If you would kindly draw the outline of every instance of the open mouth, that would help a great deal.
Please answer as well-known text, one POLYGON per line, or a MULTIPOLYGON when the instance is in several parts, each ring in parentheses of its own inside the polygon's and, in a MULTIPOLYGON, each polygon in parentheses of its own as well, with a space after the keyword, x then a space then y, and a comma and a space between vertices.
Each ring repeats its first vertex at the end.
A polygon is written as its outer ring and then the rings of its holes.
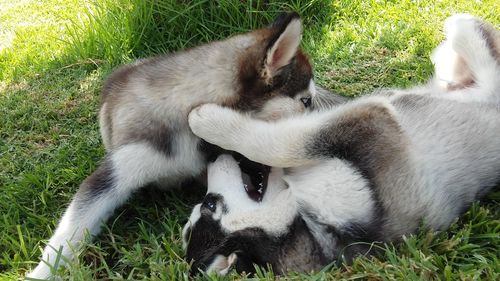
POLYGON ((267 188, 269 174, 270 172, 270 167, 250 160, 239 154, 236 154, 233 156, 238 163, 242 173, 243 184, 248 197, 257 202, 261 201, 264 195, 267 188))

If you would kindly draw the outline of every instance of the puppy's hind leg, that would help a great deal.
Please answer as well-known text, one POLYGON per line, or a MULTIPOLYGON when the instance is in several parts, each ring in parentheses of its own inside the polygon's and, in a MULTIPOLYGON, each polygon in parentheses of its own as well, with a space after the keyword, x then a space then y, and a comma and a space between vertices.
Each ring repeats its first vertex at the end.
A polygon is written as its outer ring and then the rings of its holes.
POLYGON ((83 182, 63 216, 42 254, 42 260, 38 265, 27 277, 31 278, 42 279, 50 278, 58 267, 64 264, 65 260, 73 258, 73 253, 81 244, 87 230, 92 237, 100 232, 101 224, 108 219, 115 209, 122 205, 134 191, 147 184, 156 180, 172 171, 172 164, 168 158, 144 143, 127 144, 108 154, 96 171, 83 182))

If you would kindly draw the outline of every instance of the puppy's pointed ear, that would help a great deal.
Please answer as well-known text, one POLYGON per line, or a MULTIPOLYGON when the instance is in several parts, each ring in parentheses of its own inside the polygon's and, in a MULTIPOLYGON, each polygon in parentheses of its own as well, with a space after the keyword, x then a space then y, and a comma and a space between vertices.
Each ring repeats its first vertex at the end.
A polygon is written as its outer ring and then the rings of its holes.
POLYGON ((270 28, 273 30, 273 35, 269 43, 264 64, 263 76, 268 81, 279 72, 281 68, 289 64, 295 56, 300 44, 302 36, 302 23, 298 13, 283 13, 274 21, 270 28))

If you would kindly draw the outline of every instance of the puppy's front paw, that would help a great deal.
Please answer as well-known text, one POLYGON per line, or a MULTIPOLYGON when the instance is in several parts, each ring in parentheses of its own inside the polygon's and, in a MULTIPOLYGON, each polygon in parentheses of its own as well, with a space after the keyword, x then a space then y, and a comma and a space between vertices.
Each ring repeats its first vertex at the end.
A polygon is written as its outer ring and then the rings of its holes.
POLYGON ((233 137, 238 127, 238 121, 240 118, 240 114, 230 109, 214 104, 207 104, 200 106, 191 111, 188 118, 190 127, 194 134, 210 143, 214 144, 226 149, 230 149, 233 147, 232 142, 234 141, 233 137))
POLYGON ((224 108, 215 104, 207 104, 199 106, 191 111, 188 118, 190 127, 194 134, 204 139, 212 139, 211 135, 214 135, 215 131, 219 131, 223 128, 218 128, 223 121, 224 115, 224 108))

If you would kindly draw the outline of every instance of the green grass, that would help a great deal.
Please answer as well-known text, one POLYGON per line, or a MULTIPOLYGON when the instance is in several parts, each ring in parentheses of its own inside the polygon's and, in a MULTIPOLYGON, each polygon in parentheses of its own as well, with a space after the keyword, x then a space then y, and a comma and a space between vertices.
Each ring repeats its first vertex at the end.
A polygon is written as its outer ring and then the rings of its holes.
MULTIPOLYGON (((104 153, 98 131, 97 116, 100 89, 103 79, 116 66, 134 59, 189 47, 267 24, 281 9, 297 10, 304 17, 305 29, 303 46, 314 62, 317 80, 323 85, 345 95, 356 96, 378 87, 407 86, 427 80, 431 74, 430 52, 442 38, 442 21, 455 12, 469 12, 483 17, 496 25, 500 25, 500 3, 496 1, 389 1, 306 1, 302 0, 284 1, 173 1, 105 0, 84 4, 75 0, 58 0, 32 1, 0 0, 0 280, 17 280, 38 262, 40 250, 55 228, 58 220, 81 181, 93 171, 104 153)), ((79 259, 61 272, 63 279, 83 280, 100 279, 136 279, 159 280, 186 279, 188 266, 182 259, 180 231, 189 211, 189 206, 199 199, 200 191, 187 190, 163 193, 151 188, 147 188, 137 194, 113 216, 100 235, 83 249, 79 259)), ((401 246, 388 245, 379 259, 359 259, 351 266, 343 270, 333 267, 311 275, 291 274, 285 278, 292 280, 356 279, 373 280, 498 280, 500 276, 500 195, 497 191, 475 205, 446 232, 435 234, 425 231, 407 238, 401 246)), ((272 272, 262 271, 258 276, 271 280, 276 279, 272 272)))

